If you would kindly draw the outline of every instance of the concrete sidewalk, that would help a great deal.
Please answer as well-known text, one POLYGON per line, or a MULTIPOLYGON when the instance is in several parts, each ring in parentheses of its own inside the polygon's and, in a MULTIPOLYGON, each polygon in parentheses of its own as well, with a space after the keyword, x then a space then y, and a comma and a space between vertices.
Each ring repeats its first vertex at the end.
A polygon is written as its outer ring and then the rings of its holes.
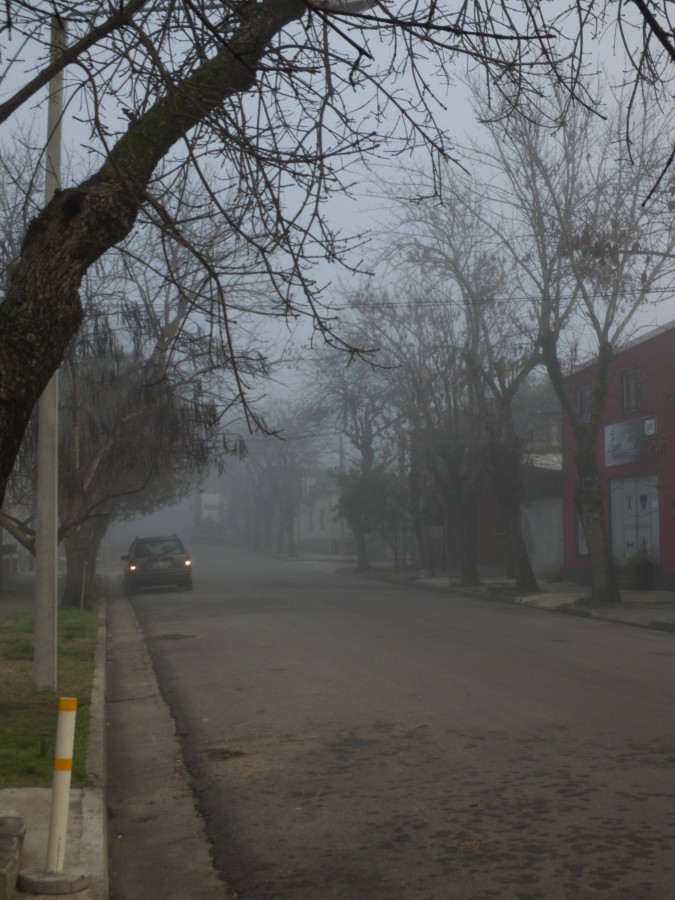
MULTIPOLYGON (((519 604, 556 612, 621 623, 635 626, 675 632, 675 591, 621 589, 622 604, 616 606, 595 608, 588 605, 590 586, 572 582, 540 580, 540 593, 520 596, 515 589, 514 580, 481 572, 481 585, 474 587, 463 587, 455 576, 447 573, 432 576, 412 573, 405 571, 395 574, 390 569, 373 566, 369 576, 402 583, 412 583, 424 589, 458 594, 503 603, 519 604)), ((320 555, 305 555, 297 559, 301 564, 319 566, 325 570, 355 571, 353 558, 333 558, 320 555)))
POLYGON ((414 583, 425 588, 458 593, 467 596, 534 607, 542 609, 642 627, 675 632, 675 592, 657 591, 621 590, 622 604, 609 607, 589 607, 588 602, 590 587, 576 583, 559 581, 541 584, 541 593, 527 595, 517 595, 513 581, 497 577, 483 577, 481 586, 467 588, 460 585, 458 581, 446 575, 413 579, 414 583))
MULTIPOLYGON (((107 814, 105 796, 107 769, 105 746, 105 688, 106 650, 105 608, 102 604, 95 656, 95 672, 90 705, 90 732, 86 768, 92 787, 71 791, 64 869, 59 879, 60 885, 58 896, 83 900, 104 900, 108 897, 107 844, 107 814), (65 893, 69 883, 76 889, 65 893)), ((45 869, 51 806, 51 788, 8 788, 0 791, 0 836, 3 821, 13 827, 18 819, 22 820, 25 831, 24 835, 0 837, 0 900, 6 900, 14 896, 46 899, 56 894, 55 886, 39 874, 33 878, 33 869, 41 872, 45 869), (31 891, 15 889, 17 874, 21 885, 21 872, 25 873, 24 880, 32 887, 31 891), (44 893, 35 892, 38 884, 44 887, 44 893)), ((0 618, 33 611, 34 589, 32 576, 16 577, 3 586, 0 596, 0 618)))
MULTIPOLYGON (((83 871, 90 882, 82 890, 58 893, 67 900, 107 900, 111 884, 124 897, 214 900, 226 900, 230 895, 212 865, 210 849, 182 757, 180 743, 171 714, 159 691, 146 642, 128 601, 113 590, 101 608, 101 622, 97 642, 86 770, 93 787, 71 792, 63 882, 83 871), (108 802, 114 814, 116 843, 111 856, 108 851, 108 802), (107 734, 106 699, 115 706, 108 714, 114 732, 107 734), (108 869, 125 852, 123 872, 108 869), (110 674, 113 696, 107 699, 106 671, 110 674), (106 750, 109 741, 112 758, 110 768, 106 750), (112 658, 107 666, 106 645, 112 658)), ((27 898, 46 900, 49 895, 26 889, 21 877, 15 890, 17 873, 45 867, 51 804, 51 789, 8 789, 0 791, 0 900, 27 898), (10 832, 19 817, 24 822, 25 834, 20 854, 21 837, 10 832), (3 820, 9 827, 6 837, 2 833, 3 820)), ((0 592, 0 617, 33 612, 33 584, 30 578, 14 580, 13 589, 0 592)), ((72 887, 82 887, 75 876, 72 887)))
MULTIPOLYGON (((69 881, 77 890, 64 893, 59 891, 61 897, 76 897, 82 900, 105 900, 107 896, 107 857, 105 833, 106 813, 102 790, 89 788, 71 791, 67 841, 64 869, 57 879, 65 884, 69 881), (89 885, 81 891, 79 882, 89 885)), ((21 887, 22 874, 45 869, 51 805, 51 788, 10 788, 0 791, 0 821, 5 817, 21 817, 25 826, 25 836, 20 860, 15 863, 21 887)), ((17 897, 43 898, 54 895, 51 889, 49 894, 16 889, 17 897)), ((42 877, 37 875, 36 881, 42 884, 42 877)))

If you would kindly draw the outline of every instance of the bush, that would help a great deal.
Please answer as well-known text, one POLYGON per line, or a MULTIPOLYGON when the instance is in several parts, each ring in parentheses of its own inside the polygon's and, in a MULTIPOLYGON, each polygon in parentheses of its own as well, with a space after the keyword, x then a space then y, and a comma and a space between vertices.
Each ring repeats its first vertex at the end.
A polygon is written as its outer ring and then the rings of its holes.
POLYGON ((627 565, 631 578, 631 582, 632 586, 638 589, 643 589, 650 590, 654 588, 655 580, 658 567, 658 563, 656 559, 650 552, 645 543, 627 558, 627 565))

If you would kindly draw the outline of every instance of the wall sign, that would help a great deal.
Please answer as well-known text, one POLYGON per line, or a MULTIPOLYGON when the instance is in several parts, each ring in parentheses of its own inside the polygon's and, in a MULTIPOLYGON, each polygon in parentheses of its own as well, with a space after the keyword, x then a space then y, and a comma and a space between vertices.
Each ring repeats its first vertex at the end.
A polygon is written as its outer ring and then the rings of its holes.
POLYGON ((654 451, 656 430, 656 420, 654 416, 646 418, 634 419, 609 425, 604 427, 605 451, 605 466, 608 467, 648 461, 653 459, 655 455, 654 451))

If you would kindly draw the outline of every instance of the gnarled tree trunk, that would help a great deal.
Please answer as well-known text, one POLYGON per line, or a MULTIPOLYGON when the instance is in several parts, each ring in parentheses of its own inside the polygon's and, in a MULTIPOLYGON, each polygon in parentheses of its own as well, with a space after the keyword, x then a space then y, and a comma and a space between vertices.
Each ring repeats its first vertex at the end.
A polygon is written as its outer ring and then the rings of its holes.
POLYGON ((609 365, 612 358, 612 346, 607 342, 601 345, 598 353, 596 375, 592 393, 592 407, 589 421, 584 422, 572 398, 568 395, 557 353, 557 336, 552 333, 542 337, 540 341, 547 369, 552 383, 570 425, 575 441, 575 461, 578 478, 575 493, 575 504, 583 525, 589 552, 591 579, 591 601, 597 605, 615 605, 622 601, 606 528, 604 502, 600 473, 597 460, 597 446, 601 420, 607 396, 609 365))
POLYGON ((621 596, 605 523, 604 502, 600 475, 594 449, 588 450, 579 446, 575 455, 578 477, 575 493, 575 504, 584 529, 589 552, 592 586, 592 600, 595 605, 615 605, 621 602, 621 596))
POLYGON ((493 444, 490 449, 490 464, 492 483, 505 525, 509 557, 512 567, 516 590, 531 594, 540 590, 533 570, 523 534, 521 516, 522 482, 522 447, 514 434, 493 444))
POLYGON ((459 581, 462 586, 479 586, 481 582, 477 564, 478 546, 477 499, 471 492, 468 496, 463 496, 462 501, 452 505, 454 529, 459 570, 459 581))
POLYGON ((356 545, 357 557, 356 568, 358 572, 366 572, 370 571, 370 565, 365 532, 359 529, 355 529, 353 533, 356 545))
POLYGON ((63 542, 66 556, 66 577, 61 601, 64 606, 73 607, 90 607, 95 599, 96 595, 97 561, 100 545, 109 524, 108 516, 101 515, 93 518, 70 530, 66 535, 63 542))

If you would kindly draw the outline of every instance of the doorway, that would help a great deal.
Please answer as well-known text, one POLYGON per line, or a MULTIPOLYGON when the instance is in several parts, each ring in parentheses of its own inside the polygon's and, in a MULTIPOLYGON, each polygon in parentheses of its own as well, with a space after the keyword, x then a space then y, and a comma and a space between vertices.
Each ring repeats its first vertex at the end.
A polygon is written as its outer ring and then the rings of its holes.
POLYGON ((639 549, 644 548, 658 561, 660 557, 658 475, 645 475, 628 478, 618 478, 610 480, 610 508, 613 557, 618 564, 625 565, 628 559, 639 549))

